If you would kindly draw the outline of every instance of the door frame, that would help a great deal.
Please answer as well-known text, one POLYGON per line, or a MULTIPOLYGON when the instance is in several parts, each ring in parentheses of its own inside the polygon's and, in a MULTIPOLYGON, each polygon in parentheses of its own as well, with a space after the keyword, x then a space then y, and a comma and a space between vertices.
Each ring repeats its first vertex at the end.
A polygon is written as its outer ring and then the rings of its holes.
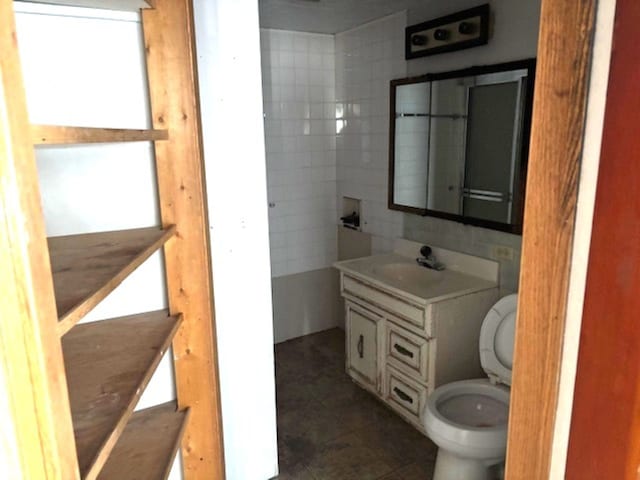
POLYGON ((506 479, 540 480, 549 478, 560 389, 560 377, 566 322, 580 170, 586 121, 586 109, 595 23, 596 0, 542 0, 536 76, 525 207, 520 281, 506 465, 506 479))

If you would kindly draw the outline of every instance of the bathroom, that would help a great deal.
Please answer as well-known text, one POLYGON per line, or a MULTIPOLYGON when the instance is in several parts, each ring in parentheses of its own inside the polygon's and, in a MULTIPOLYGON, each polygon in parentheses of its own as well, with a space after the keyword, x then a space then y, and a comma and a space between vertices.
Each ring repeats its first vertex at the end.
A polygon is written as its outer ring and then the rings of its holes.
MULTIPOLYGON (((337 261, 392 252, 399 238, 491 260, 499 266, 498 297, 517 292, 521 249, 521 235, 430 216, 388 209, 390 82, 396 79, 535 58, 540 6, 538 1, 490 1, 490 37, 487 45, 413 59, 405 60, 405 27, 477 6, 479 2, 376 2, 360 12, 355 1, 350 8, 333 2, 284 2, 260 1, 261 45, 274 321, 276 372, 288 369, 286 362, 302 361, 306 349, 317 352, 323 337, 329 345, 343 344, 345 315, 337 270, 332 265, 337 261), (342 227, 340 218, 358 212, 359 224, 354 228, 342 227)), ((284 446, 283 426, 279 424, 281 478, 316 478, 350 478, 338 465, 346 451, 334 452, 334 470, 324 464, 307 466, 301 456, 310 455, 308 448, 296 457, 295 444, 284 446)), ((276 373, 278 401, 305 398, 300 392, 284 391, 276 373)), ((360 478, 386 478, 394 473, 389 466, 370 471, 360 478)), ((428 467, 409 465, 402 476, 429 475, 428 467)), ((349 468, 358 468, 358 455, 351 452, 349 468)), ((286 409, 302 408, 295 401, 286 409)))
MULTIPOLYGON (((190 118, 193 134, 182 145, 197 137, 204 153, 192 156, 207 175, 185 175, 201 185, 205 198, 193 202, 191 186, 175 181, 176 192, 202 210, 191 216, 198 226, 183 231, 209 234, 200 248, 199 301, 206 301, 211 280, 216 299, 204 309, 212 316, 192 316, 215 331, 193 336, 210 347, 168 350, 151 379, 136 408, 145 409, 181 398, 172 362, 207 364, 211 389, 202 376, 188 385, 201 388, 201 394, 189 402, 193 419, 203 415, 216 425, 192 420, 188 429, 221 441, 213 447, 188 439, 169 476, 244 479, 372 478, 380 480, 430 478, 436 466, 437 446, 422 433, 426 427, 379 397, 392 380, 408 384, 423 374, 422 394, 414 397, 397 382, 389 390, 422 413, 431 374, 456 363, 429 359, 429 368, 411 371, 378 354, 378 365, 386 365, 372 388, 345 371, 346 354, 369 369, 370 335, 344 333, 350 311, 353 319, 379 314, 379 345, 387 345, 392 332, 418 343, 397 343, 395 358, 422 356, 426 337, 449 338, 449 359, 478 354, 477 329, 493 301, 518 290, 520 306, 510 410, 507 478, 562 478, 567 460, 573 401, 598 396, 573 394, 586 275, 613 26, 614 2, 530 1, 491 1, 489 44, 407 60, 404 49, 404 28, 481 5, 470 1, 369 1, 366 13, 339 8, 352 2, 283 0, 274 15, 285 23, 265 23, 268 8, 262 3, 263 29, 259 29, 258 2, 239 0, 156 1, 156 9, 192 4, 194 17, 159 32, 181 35, 193 25, 198 68, 188 84, 193 116, 180 109, 171 126, 190 118), (410 213, 388 207, 402 202, 388 192, 390 131, 406 116, 397 98, 394 118, 389 96, 425 73, 432 75, 423 81, 436 91, 437 73, 533 58, 538 57, 534 127, 528 177, 525 236, 474 224, 469 216, 461 222, 428 214, 423 204, 410 213), (400 282, 393 311, 410 306, 403 316, 421 321, 428 315, 424 303, 405 302, 422 278, 453 278, 477 277, 472 289, 490 292, 492 300, 459 318, 478 320, 475 331, 453 336, 445 329, 387 321, 387 311, 346 297, 347 287, 367 287, 366 295, 386 293, 381 285, 400 282), (357 273, 359 257, 388 260, 357 273), (364 284, 363 277, 387 275, 385 282, 364 284), (384 377, 395 368, 409 374, 384 377), (547 113, 561 120, 547 123, 547 113), (451 353, 462 339, 468 344, 451 353)), ((145 58, 144 22, 139 11, 118 11, 15 2, 18 42, 24 78, 4 93, 11 98, 24 84, 30 122, 46 126, 70 125, 81 133, 91 126, 107 130, 94 137, 113 142, 111 129, 152 132, 145 58)), ((46 232, 52 238, 159 226, 160 218, 153 148, 149 141, 104 145, 43 146, 35 149, 46 232)), ((168 307, 162 253, 158 251, 84 319, 88 323, 168 307)), ((191 298, 182 283, 172 286, 189 305, 191 298)), ((591 298, 619 292, 605 284, 591 298)), ((619 260, 626 250, 613 249, 603 258, 619 260)), ((588 430, 597 420, 588 414, 582 425, 588 430)), ((182 259, 191 278, 197 266, 182 259)), ((487 377, 479 368, 466 378, 487 377)), ((163 79, 179 81, 182 75, 160 75, 163 79)), ((2 37, 16 43, 10 27, 2 37)), ((464 369, 473 364, 465 360, 455 365, 464 369)), ((65 442, 64 452, 73 451, 73 442, 65 442)), ((451 121, 464 114, 446 112, 451 121)), ((610 369, 604 373, 606 397, 610 369)), ((183 62, 176 72, 191 72, 183 62)), ((175 166, 189 167, 182 157, 175 166)))

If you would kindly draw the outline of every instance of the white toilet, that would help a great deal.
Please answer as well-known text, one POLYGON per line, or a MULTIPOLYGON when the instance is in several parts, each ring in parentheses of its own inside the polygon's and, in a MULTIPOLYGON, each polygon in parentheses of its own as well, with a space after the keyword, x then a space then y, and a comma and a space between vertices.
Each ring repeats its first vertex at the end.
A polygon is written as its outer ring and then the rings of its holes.
POLYGON ((504 461, 506 452, 509 405, 517 299, 517 294, 512 294, 499 300, 486 315, 481 328, 479 347, 482 367, 488 375, 488 379, 477 379, 454 382, 438 387, 428 399, 424 414, 424 425, 428 436, 439 447, 433 480, 492 480, 504 461))

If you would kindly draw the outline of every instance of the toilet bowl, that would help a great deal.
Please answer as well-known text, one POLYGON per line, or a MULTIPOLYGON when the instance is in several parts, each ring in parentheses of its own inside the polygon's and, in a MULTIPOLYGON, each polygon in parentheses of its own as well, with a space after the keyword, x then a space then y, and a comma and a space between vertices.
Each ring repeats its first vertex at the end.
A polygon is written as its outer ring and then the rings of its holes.
POLYGON ((499 300, 486 315, 482 325, 479 343, 481 364, 489 378, 458 381, 440 386, 428 398, 423 417, 426 433, 439 448, 433 480, 492 480, 504 461, 506 452, 509 403, 517 295, 513 294, 499 300))

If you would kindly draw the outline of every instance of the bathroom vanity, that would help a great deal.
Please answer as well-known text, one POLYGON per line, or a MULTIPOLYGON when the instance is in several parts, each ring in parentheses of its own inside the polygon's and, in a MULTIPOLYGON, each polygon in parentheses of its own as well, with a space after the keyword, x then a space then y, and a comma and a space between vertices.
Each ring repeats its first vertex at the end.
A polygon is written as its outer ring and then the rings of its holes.
POLYGON ((416 428, 424 433, 422 417, 427 396, 439 385, 458 380, 483 376, 479 361, 478 342, 481 325, 485 315, 498 298, 498 264, 493 261, 434 247, 433 253, 447 268, 442 271, 431 270, 416 263, 421 244, 403 240, 398 240, 394 253, 338 262, 333 265, 340 271, 341 294, 345 300, 346 356, 346 371, 356 383, 377 396, 416 428))

